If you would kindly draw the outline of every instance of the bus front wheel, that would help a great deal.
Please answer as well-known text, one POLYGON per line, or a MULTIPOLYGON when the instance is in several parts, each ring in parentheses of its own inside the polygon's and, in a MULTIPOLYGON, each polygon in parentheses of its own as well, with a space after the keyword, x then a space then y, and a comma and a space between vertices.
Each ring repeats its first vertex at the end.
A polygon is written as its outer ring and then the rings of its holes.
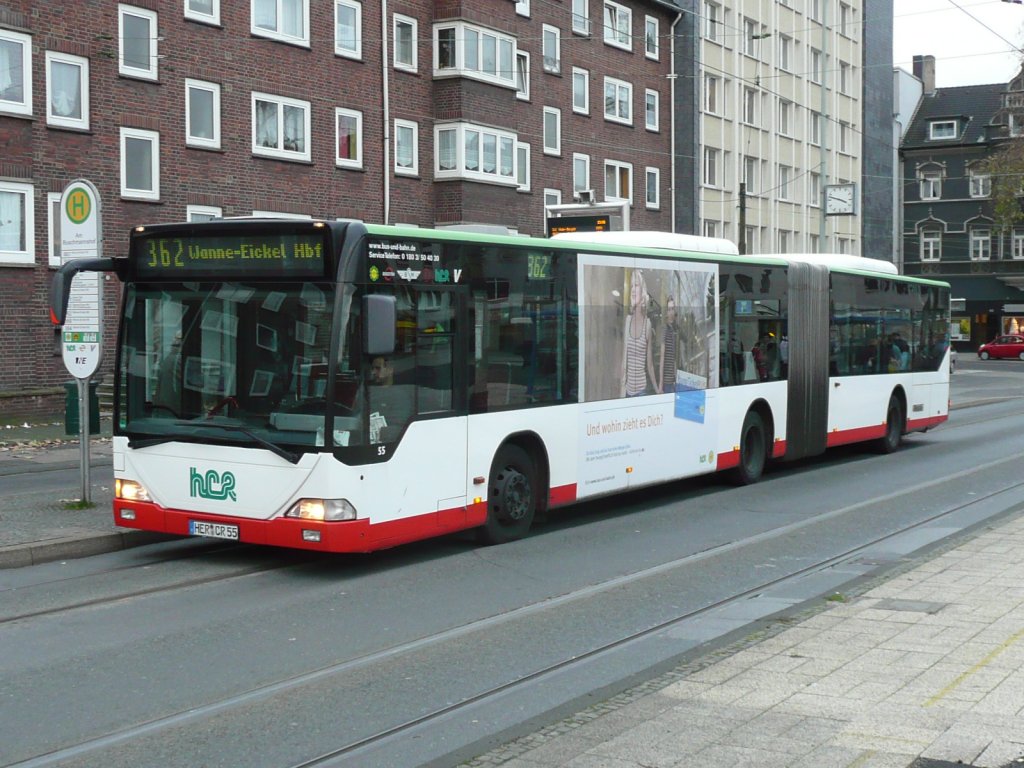
POLYGON ((899 399, 894 394, 890 399, 887 410, 886 428, 884 436, 877 441, 876 446, 879 453, 888 454, 892 453, 898 449, 902 441, 904 425, 903 409, 899 399))
POLYGON ((501 544, 521 538, 528 532, 537 511, 536 492, 537 475, 533 460, 525 450, 515 445, 507 445, 499 450, 492 465, 488 488, 488 508, 486 520, 481 530, 481 541, 490 544, 501 544))
POLYGON ((741 431, 739 464, 732 472, 732 479, 735 485, 748 485, 757 482, 762 476, 767 460, 767 452, 764 422, 760 415, 754 411, 749 411, 746 416, 741 431))

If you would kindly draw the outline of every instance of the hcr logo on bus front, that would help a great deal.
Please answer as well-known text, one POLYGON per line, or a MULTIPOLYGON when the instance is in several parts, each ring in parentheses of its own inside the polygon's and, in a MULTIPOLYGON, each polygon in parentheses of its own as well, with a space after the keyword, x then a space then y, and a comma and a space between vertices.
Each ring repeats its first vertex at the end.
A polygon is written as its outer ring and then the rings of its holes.
POLYGON ((211 500, 225 500, 229 498, 233 501, 237 501, 235 491, 235 476, 229 470, 221 474, 213 470, 208 470, 204 473, 200 473, 195 467, 190 467, 190 496, 203 498, 211 500))

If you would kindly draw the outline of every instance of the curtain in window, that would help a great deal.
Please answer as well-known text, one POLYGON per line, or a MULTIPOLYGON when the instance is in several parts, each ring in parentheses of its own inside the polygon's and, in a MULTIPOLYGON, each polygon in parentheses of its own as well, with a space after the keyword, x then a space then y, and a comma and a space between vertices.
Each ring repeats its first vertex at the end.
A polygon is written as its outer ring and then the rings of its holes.
POLYGON ((465 138, 465 166, 467 171, 479 171, 479 133, 476 131, 466 131, 465 138))
POLYGON ((405 23, 399 23, 396 28, 396 55, 398 62, 411 66, 413 59, 413 50, 412 25, 405 23))
POLYGON ((276 31, 278 26, 277 17, 277 0, 254 0, 253 16, 255 27, 276 31))
POLYGON ((439 169, 443 171, 456 170, 456 131, 452 129, 438 131, 438 155, 439 169))
POLYGON ((483 170, 485 173, 494 174, 497 168, 497 137, 493 134, 483 134, 483 170))
POLYGON ((618 91, 618 103, 616 113, 621 118, 626 119, 630 119, 630 102, 628 96, 628 89, 624 88, 620 88, 618 91))
POLYGON ((402 126, 396 129, 396 163, 399 168, 413 168, 413 132, 410 128, 402 126))
POLYGON ((279 148, 278 135, 278 105, 272 102, 262 101, 256 101, 256 146, 271 148, 279 148))
POLYGON ((16 192, 0 191, 0 251, 13 252, 22 252, 26 250, 24 226, 24 217, 25 195, 16 192))
POLYGON ((148 19, 126 13, 123 16, 124 41, 122 41, 124 61, 124 65, 131 68, 149 71, 153 67, 150 60, 151 46, 151 33, 148 19))
POLYGON ((503 137, 500 140, 500 175, 507 177, 513 177, 514 153, 514 144, 512 139, 503 137))
POLYGON ((81 68, 75 65, 54 61, 51 64, 50 80, 51 92, 51 113, 56 116, 77 119, 82 119, 81 88, 81 68))
POLYGON ((0 40, 0 99, 19 102, 24 100, 21 45, 13 42, 0 40))
POLYGON ((455 68, 455 30, 450 28, 438 30, 438 65, 439 69, 455 68))
POLYGON ((605 114, 614 115, 616 107, 616 88, 613 84, 605 82, 605 114))
POLYGON ((281 32, 294 37, 303 38, 305 37, 303 5, 304 0, 282 0, 282 13, 281 32))
POLYGON ((352 7, 339 3, 337 6, 337 19, 336 42, 337 47, 344 50, 353 51, 357 50, 357 37, 356 10, 352 7))
POLYGON ((284 141, 283 148, 288 151, 305 152, 305 112, 299 107, 285 106, 283 112, 283 127, 284 141))
POLYGON ((339 157, 343 159, 354 160, 358 160, 358 143, 357 120, 354 116, 340 115, 338 119, 339 123, 338 128, 339 152, 339 157))
POLYGON ((153 191, 152 156, 153 146, 150 140, 127 137, 125 141, 125 175, 126 187, 132 190, 153 191))

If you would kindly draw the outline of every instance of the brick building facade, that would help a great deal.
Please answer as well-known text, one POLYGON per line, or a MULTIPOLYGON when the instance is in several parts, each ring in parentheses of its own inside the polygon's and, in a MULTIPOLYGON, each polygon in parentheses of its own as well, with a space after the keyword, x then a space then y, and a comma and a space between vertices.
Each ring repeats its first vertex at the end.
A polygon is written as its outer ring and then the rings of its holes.
MULTIPOLYGON (((629 196, 631 228, 670 230, 673 223, 670 77, 675 6, 653 0, 453 1, 400 0, 380 4, 341 0, 99 0, 0 0, 0 355, 0 418, 11 421, 58 410, 67 375, 47 309, 50 275, 59 262, 59 192, 76 177, 92 180, 103 198, 103 256, 123 256, 132 225, 214 216, 283 215, 350 218, 425 226, 494 225, 537 236, 544 233, 544 204, 572 202, 577 191, 592 189, 597 200, 629 196)), ((110 378, 118 285, 109 283, 106 355, 98 375, 110 378)))

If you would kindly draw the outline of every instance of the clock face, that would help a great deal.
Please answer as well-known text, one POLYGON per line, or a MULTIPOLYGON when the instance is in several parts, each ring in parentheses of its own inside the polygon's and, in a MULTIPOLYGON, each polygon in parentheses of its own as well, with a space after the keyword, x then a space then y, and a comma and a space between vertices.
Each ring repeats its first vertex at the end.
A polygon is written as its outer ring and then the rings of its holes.
POLYGON ((854 189, 853 185, 833 185, 826 187, 826 213, 831 214, 852 214, 854 209, 854 189))

